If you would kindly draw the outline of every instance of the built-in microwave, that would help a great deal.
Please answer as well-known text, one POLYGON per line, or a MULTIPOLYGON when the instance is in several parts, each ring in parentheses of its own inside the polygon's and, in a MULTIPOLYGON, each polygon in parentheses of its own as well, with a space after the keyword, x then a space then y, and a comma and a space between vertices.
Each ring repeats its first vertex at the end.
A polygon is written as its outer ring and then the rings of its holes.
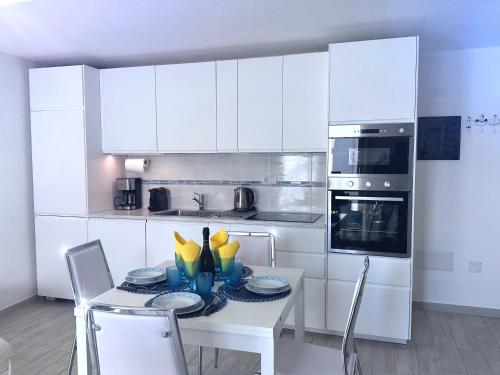
POLYGON ((394 178, 412 176, 413 156, 414 124, 367 124, 365 125, 341 125, 329 126, 328 177, 357 177, 362 176, 367 177, 371 176, 375 178, 382 175, 394 178))
POLYGON ((405 191, 365 191, 343 190, 328 190, 328 235, 329 251, 333 252, 402 257, 409 257, 411 252, 410 246, 411 226, 411 192, 405 191))

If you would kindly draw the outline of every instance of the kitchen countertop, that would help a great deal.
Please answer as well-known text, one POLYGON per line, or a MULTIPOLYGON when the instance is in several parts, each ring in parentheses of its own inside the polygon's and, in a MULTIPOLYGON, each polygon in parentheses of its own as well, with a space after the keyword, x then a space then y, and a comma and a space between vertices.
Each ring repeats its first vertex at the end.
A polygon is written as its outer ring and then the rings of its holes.
MULTIPOLYGON (((326 228, 325 215, 323 215, 314 223, 289 222, 279 221, 271 221, 249 220, 233 218, 222 218, 216 217, 208 218, 204 217, 178 216, 166 216, 151 214, 147 208, 127 211, 121 210, 112 210, 89 214, 88 218, 103 218, 149 220, 170 221, 202 222, 253 225, 273 225, 299 227, 307 227, 326 228)), ((311 213, 299 211, 295 213, 311 213)), ((293 211, 285 211, 288 213, 293 213, 293 211)))

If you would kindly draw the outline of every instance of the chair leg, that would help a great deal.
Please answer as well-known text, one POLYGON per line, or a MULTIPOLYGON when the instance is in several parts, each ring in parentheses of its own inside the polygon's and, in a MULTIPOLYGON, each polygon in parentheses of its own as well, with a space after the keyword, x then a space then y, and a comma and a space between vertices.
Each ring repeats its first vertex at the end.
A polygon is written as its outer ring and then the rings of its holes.
POLYGON ((12 375, 12 364, 10 359, 9 358, 8 365, 8 370, 7 374, 10 375, 12 375))
POLYGON ((220 348, 215 348, 214 368, 217 368, 218 366, 219 349, 220 348))
POLYGON ((203 347, 201 346, 199 346, 198 367, 198 375, 202 375, 202 363, 203 351, 203 347))
POLYGON ((72 347, 69 361, 67 371, 67 375, 71 375, 72 373, 74 362, 76 351, 77 342, 76 341, 76 336, 75 334, 72 347))

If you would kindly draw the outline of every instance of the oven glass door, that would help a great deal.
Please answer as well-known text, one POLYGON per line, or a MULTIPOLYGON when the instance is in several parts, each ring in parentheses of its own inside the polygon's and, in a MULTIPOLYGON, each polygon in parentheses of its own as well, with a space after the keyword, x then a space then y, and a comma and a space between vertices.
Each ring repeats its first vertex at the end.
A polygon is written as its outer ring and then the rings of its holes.
POLYGON ((347 174, 383 174, 387 175, 398 174, 409 174, 410 142, 410 137, 364 137, 359 138, 330 138, 330 149, 329 172, 332 175, 347 174))
POLYGON ((330 213, 330 250, 335 252, 346 252, 400 256, 401 257, 408 256, 408 192, 339 191, 329 191, 330 213))

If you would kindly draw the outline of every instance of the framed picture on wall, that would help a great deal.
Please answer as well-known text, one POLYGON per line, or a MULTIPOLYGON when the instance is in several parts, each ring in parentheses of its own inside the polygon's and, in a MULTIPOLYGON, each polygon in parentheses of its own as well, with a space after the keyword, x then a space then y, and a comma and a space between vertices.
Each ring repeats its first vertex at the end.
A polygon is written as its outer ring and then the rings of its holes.
POLYGON ((460 160, 461 126, 461 116, 441 116, 437 117, 418 117, 418 132, 417 155, 417 160, 460 160))

